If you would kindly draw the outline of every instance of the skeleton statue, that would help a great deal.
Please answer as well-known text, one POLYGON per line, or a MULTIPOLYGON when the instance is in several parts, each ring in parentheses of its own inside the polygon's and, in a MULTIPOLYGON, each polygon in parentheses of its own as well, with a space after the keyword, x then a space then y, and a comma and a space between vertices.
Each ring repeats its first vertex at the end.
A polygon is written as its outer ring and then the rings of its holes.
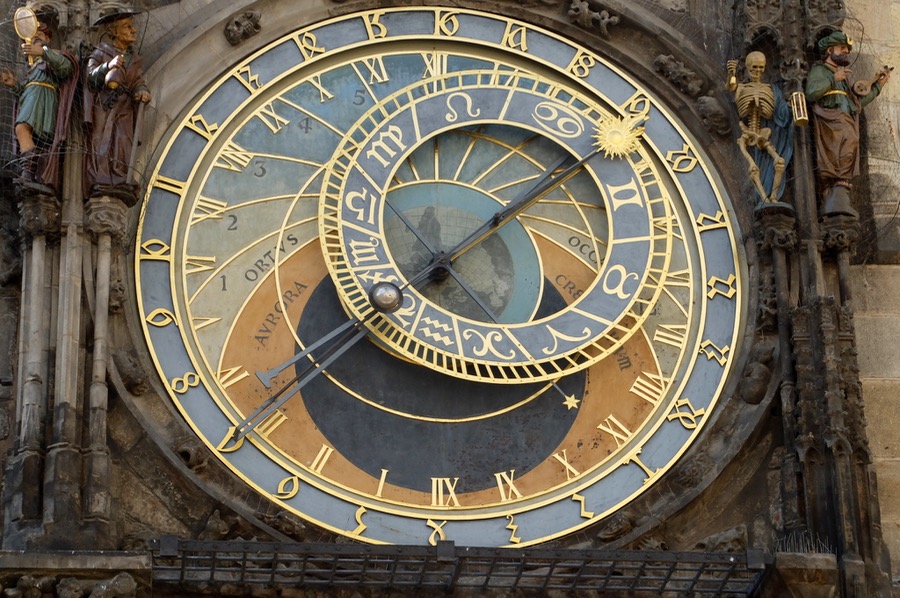
POLYGON ((792 134, 790 110, 778 87, 761 81, 766 67, 766 56, 759 51, 749 52, 745 60, 749 81, 738 84, 736 75, 738 60, 730 60, 727 64, 728 79, 727 88, 733 95, 741 121, 741 135, 737 142, 741 152, 748 163, 751 181, 764 202, 777 202, 782 192, 783 175, 791 155, 791 140, 792 134), (770 183, 770 191, 765 190, 770 183))

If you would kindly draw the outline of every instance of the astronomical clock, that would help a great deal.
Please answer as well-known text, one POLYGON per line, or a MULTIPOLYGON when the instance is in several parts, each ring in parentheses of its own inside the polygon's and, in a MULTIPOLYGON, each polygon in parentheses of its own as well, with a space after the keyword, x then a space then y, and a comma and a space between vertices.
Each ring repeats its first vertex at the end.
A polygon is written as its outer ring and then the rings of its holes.
POLYGON ((172 124, 153 157, 139 218, 132 267, 143 339, 155 369, 153 383, 196 437, 247 487, 311 524, 354 540, 379 544, 433 544, 442 539, 468 546, 528 546, 573 534, 614 514, 660 483, 720 410, 745 325, 747 276, 731 205, 702 147, 664 102, 613 60, 552 31, 508 17, 461 8, 407 7, 364 11, 321 20, 276 39, 219 72, 172 124))

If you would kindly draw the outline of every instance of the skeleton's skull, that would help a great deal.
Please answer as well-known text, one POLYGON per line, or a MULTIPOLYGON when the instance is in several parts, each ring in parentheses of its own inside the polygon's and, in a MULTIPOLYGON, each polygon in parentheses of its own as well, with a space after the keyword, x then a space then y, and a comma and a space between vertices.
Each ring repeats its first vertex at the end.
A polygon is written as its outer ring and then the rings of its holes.
POLYGON ((765 71, 766 65, 766 58, 764 54, 757 51, 755 51, 748 54, 745 60, 745 65, 750 78, 751 82, 760 82, 765 71))

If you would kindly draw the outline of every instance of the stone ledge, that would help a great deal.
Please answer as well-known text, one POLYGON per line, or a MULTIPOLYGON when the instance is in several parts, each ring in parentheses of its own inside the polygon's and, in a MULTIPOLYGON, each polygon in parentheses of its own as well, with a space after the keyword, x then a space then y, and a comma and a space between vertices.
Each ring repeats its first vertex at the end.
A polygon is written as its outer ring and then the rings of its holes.
POLYGON ((64 552, 0 551, 0 576, 28 571, 38 575, 43 569, 50 575, 57 576, 69 574, 83 575, 88 573, 99 576, 122 571, 135 572, 145 572, 148 576, 152 566, 152 559, 150 553, 132 553, 100 551, 96 552, 64 552))

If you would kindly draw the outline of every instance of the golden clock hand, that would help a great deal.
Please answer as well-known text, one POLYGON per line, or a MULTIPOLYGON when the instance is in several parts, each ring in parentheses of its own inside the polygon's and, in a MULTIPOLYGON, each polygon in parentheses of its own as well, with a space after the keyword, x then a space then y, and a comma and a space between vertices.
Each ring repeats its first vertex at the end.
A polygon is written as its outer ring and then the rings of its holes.
MULTIPOLYGON (((286 384, 276 393, 260 405, 255 411, 236 426, 231 438, 238 441, 251 432, 255 427, 296 394, 310 381, 360 340, 368 334, 368 330, 360 326, 363 320, 352 320, 335 330, 343 329, 343 335, 326 349, 321 359, 317 359, 312 362, 299 374, 286 384)), ((335 338, 332 333, 328 337, 335 338)))
POLYGON ((269 389, 272 379, 293 364, 310 355, 312 351, 328 345, 323 354, 309 363, 299 374, 289 381, 277 392, 265 401, 235 427, 232 438, 237 441, 249 434, 255 427, 296 394, 310 381, 369 333, 363 324, 378 313, 386 313, 397 309, 402 303, 402 293, 396 285, 385 281, 374 286, 369 294, 372 310, 339 326, 299 353, 267 372, 257 371, 257 377, 269 389))
POLYGON ((271 388, 271 383, 273 379, 290 366, 294 364, 321 347, 327 344, 337 336, 358 325, 362 320, 358 318, 351 320, 336 328, 315 342, 309 345, 302 351, 292 356, 291 358, 279 365, 266 371, 259 370, 256 374, 261 383, 267 388, 271 388))
POLYGON ((417 284, 437 268, 445 268, 456 259, 477 245, 540 200, 548 193, 572 178, 585 163, 602 151, 598 146, 593 150, 564 170, 556 178, 551 178, 553 174, 570 156, 564 156, 545 170, 539 178, 534 186, 513 200, 502 210, 498 212, 453 248, 436 256, 430 265, 414 277, 403 287, 417 284))

